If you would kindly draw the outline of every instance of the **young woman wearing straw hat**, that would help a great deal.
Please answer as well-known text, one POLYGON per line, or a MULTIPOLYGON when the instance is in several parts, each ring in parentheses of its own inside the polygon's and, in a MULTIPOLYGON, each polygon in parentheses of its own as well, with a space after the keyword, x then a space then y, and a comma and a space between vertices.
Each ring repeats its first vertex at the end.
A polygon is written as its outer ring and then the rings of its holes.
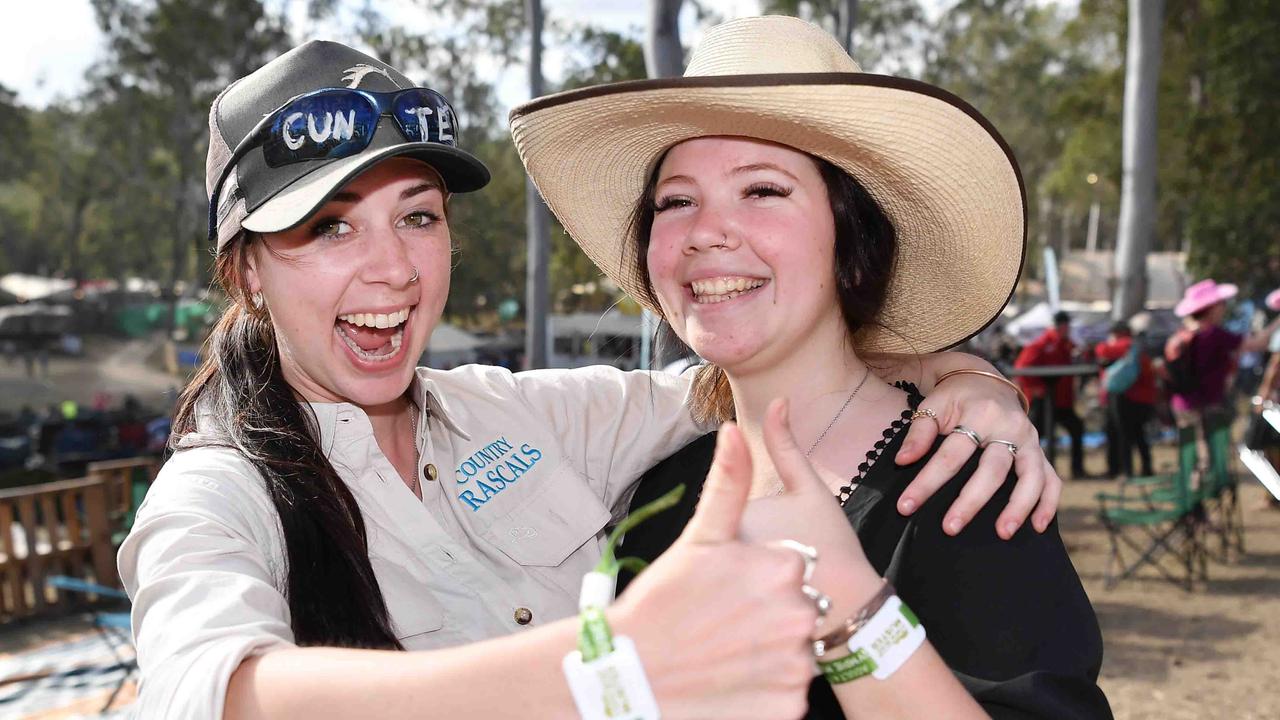
MULTIPOLYGON (((142 681, 137 715, 144 718, 307 717, 473 717, 566 715, 574 706, 559 663, 574 643, 579 584, 606 555, 605 528, 620 517, 642 471, 705 431, 685 408, 688 380, 602 368, 517 374, 477 365, 445 372, 414 367, 446 303, 452 257, 447 197, 484 186, 489 171, 457 145, 456 118, 446 99, 376 59, 335 43, 314 42, 298 47, 224 90, 211 108, 208 184, 217 279, 231 299, 175 418, 174 453, 162 469, 118 555, 121 578, 133 601, 134 632, 142 681)), ((686 537, 606 612, 615 629, 631 637, 665 717, 707 717, 706 708, 727 709, 735 718, 797 715, 812 671, 807 644, 819 606, 803 594, 814 553, 794 542, 782 550, 739 542, 736 527, 749 483, 741 445, 730 431, 725 457, 686 537)), ((951 386, 937 396, 982 412, 985 387, 951 386)), ((788 481, 817 483, 800 461, 788 481)), ((1033 482, 1022 518, 1047 483, 1033 482)), ((988 422, 1010 424, 999 411, 988 422)))
MULTIPOLYGON (((1103 718, 1111 712, 1096 682, 1102 651, 1098 624, 1054 525, 1044 535, 1025 530, 1002 542, 987 510, 955 539, 937 527, 979 461, 973 460, 911 519, 893 511, 905 487, 921 472, 918 464, 889 463, 909 432, 944 429, 950 435, 925 456, 987 446, 980 463, 1003 474, 1028 459, 1029 438, 985 434, 941 416, 910 384, 890 385, 879 353, 930 352, 964 341, 995 319, 1015 286, 1025 253, 1025 200, 1019 171, 1007 144, 976 110, 947 92, 912 80, 863 74, 832 38, 815 26, 792 18, 762 17, 729 22, 707 31, 683 78, 615 84, 554 95, 518 108, 512 114, 513 137, 532 178, 569 233, 611 277, 667 322, 706 362, 694 383, 695 415, 712 420, 735 418, 758 461, 744 531, 769 538, 783 531, 822 550, 824 563, 814 578, 834 599, 814 646, 824 674, 811 691, 810 717, 969 717, 1103 718), (823 481, 829 513, 817 515, 793 505, 806 493, 784 492, 763 448, 787 406, 795 435, 823 481), (861 542, 835 549, 830 532, 855 527, 861 542)), ((688 516, 713 444, 705 437, 661 464, 642 479, 637 504, 683 482, 692 490, 681 507, 630 533, 627 552, 650 557, 667 547, 688 516)))

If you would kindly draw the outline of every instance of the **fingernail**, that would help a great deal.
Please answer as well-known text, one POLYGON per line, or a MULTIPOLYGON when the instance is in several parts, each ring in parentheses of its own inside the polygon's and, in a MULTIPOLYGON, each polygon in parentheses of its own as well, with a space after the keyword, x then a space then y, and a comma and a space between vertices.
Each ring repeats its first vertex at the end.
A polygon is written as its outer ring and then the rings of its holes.
POLYGON ((949 533, 954 534, 959 533, 963 526, 963 521, 957 517, 953 517, 949 519, 948 518, 946 527, 949 533))
POLYGON ((916 508, 916 501, 911 498, 904 498, 900 501, 899 505, 901 513, 906 514, 912 513, 916 508))
POLYGON ((1004 527, 1007 537, 1012 537, 1016 532, 1018 528, 1018 524, 1014 522, 1007 522, 1004 527))

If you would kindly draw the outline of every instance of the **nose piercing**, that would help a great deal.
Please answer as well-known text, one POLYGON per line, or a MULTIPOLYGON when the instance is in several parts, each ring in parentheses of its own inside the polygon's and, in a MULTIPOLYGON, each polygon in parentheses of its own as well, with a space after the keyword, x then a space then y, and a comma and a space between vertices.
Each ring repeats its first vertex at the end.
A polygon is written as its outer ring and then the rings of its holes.
POLYGON ((409 281, 410 284, 417 283, 419 278, 419 272, 416 266, 411 266, 413 269, 413 274, 409 281))

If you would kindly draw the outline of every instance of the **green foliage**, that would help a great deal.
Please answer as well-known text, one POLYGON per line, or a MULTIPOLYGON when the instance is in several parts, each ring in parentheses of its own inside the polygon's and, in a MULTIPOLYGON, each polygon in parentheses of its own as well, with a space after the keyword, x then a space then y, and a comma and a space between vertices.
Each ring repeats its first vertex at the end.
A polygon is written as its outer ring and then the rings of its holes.
MULTIPOLYGON (((203 182, 208 107, 217 91, 291 45, 282 11, 288 3, 243 0, 90 0, 106 39, 106 56, 90 72, 82 96, 40 110, 22 107, 11 92, 0 86, 0 271, 47 272, 83 278, 137 276, 200 281, 210 262, 202 241, 207 207, 203 182)), ((852 52, 866 70, 923 78, 958 94, 991 118, 1014 149, 1025 175, 1033 240, 1081 246, 1091 202, 1102 207, 1102 245, 1109 248, 1118 211, 1127 0, 1046 3, 1035 0, 958 0, 930 24, 919 0, 860 0, 852 52)), ((1193 271, 1260 288, 1280 276, 1280 0, 1167 0, 1159 107, 1157 249, 1189 248, 1193 271)), ((345 41, 364 47, 451 98, 461 117, 461 143, 491 167, 494 181, 482 192, 453 198, 449 214, 457 245, 448 314, 455 319, 489 324, 503 299, 523 300, 525 281, 525 185, 494 86, 505 76, 523 77, 528 41, 523 0, 414 0, 420 22, 390 22, 373 0, 306 0, 305 9, 312 19, 355 17, 345 41)), ((549 16, 546 27, 547 56, 564 58, 556 90, 645 77, 640 26, 619 32, 596 27, 582 19, 549 16)), ((553 306, 560 310, 600 310, 618 296, 562 229, 553 224, 551 267, 553 306)), ((796 14, 835 30, 843 0, 767 0, 763 11, 796 14)), ((719 21, 702 3, 685 0, 702 24, 719 21)))

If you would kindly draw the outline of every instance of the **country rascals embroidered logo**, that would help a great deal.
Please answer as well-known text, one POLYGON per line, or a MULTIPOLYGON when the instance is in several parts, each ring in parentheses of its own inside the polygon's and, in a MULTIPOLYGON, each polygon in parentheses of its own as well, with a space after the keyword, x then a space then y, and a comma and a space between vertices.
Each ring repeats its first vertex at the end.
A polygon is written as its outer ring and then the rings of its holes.
POLYGON ((474 512, 509 485, 516 483, 520 477, 531 470, 543 456, 543 452, 527 443, 516 447, 503 436, 485 446, 462 461, 455 470, 455 480, 458 486, 467 486, 458 495, 458 500, 466 505, 474 512))

